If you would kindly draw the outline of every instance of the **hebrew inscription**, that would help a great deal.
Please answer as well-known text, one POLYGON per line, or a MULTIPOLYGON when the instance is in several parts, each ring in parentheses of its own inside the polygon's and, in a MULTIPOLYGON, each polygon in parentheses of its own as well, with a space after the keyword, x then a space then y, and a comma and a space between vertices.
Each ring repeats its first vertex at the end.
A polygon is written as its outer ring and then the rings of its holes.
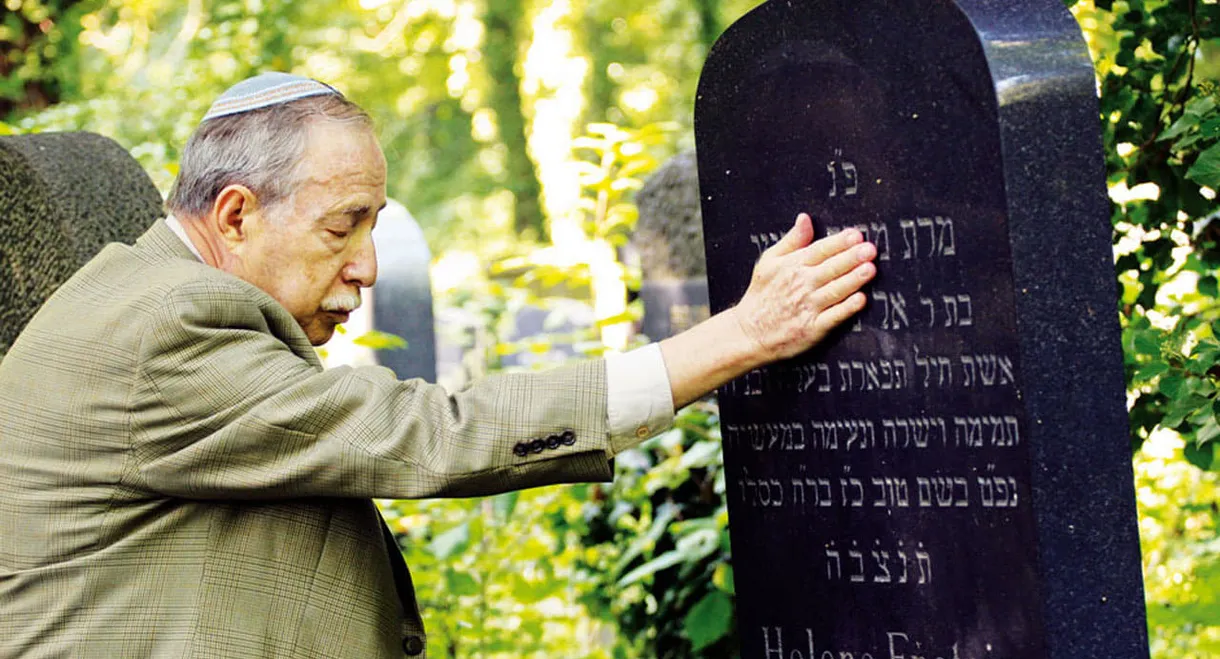
MULTIPOLYGON (((997 233, 979 230, 980 223, 969 207, 915 205, 889 213, 869 212, 871 168, 846 144, 831 150, 822 169, 820 235, 855 229, 878 247, 878 278, 867 290, 869 305, 834 347, 751 372, 721 388, 725 413, 722 434, 727 460, 738 466, 727 472, 726 489, 734 525, 747 512, 748 534, 761 535, 802 524, 803 582, 829 595, 870 603, 883 611, 899 602, 929 602, 980 582, 971 554, 1005 555, 1013 532, 1031 519, 1026 419, 1021 403, 1020 361, 1014 336, 1011 291, 998 286, 994 274, 1007 256, 997 233)), ((849 643, 832 634, 819 641, 819 622, 769 615, 746 646, 754 657, 964 657, 959 639, 940 635, 925 639, 917 629, 877 628, 849 643)), ((754 259, 782 238, 782 230, 745 232, 735 249, 754 259)))

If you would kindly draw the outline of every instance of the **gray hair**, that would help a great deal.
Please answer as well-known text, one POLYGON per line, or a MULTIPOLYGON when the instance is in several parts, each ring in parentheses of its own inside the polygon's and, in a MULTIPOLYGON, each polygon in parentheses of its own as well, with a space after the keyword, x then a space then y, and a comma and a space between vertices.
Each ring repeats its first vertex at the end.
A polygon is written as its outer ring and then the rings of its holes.
POLYGON ((308 126, 315 121, 332 121, 372 127, 372 120, 363 109, 336 93, 311 97, 208 120, 201 124, 187 142, 182 154, 179 173, 165 205, 167 211, 179 217, 200 217, 208 213, 220 192, 229 185, 240 184, 250 189, 262 204, 270 207, 291 198, 299 184, 308 126))

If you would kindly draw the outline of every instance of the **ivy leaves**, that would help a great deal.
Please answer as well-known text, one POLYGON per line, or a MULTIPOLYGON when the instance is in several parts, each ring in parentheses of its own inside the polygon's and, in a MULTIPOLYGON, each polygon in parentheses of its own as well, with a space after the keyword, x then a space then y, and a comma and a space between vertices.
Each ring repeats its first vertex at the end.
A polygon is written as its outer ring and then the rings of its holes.
POLYGON ((1124 332, 1124 345, 1133 392, 1144 404, 1132 410, 1133 434, 1147 433, 1156 428, 1176 431, 1188 438, 1185 454, 1187 460, 1201 469, 1220 468, 1215 456, 1220 450, 1220 351, 1220 320, 1190 331, 1188 323, 1180 323, 1172 332, 1153 327, 1144 317, 1129 325, 1124 332))

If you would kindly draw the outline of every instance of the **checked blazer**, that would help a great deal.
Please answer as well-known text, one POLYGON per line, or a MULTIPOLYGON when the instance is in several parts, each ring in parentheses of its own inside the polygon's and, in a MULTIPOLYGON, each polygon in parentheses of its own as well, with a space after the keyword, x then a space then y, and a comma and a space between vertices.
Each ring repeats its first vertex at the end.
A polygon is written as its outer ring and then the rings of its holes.
POLYGON ((0 361, 0 657, 202 658, 207 657, 425 657, 424 631, 405 565, 370 498, 470 497, 547 484, 610 479, 604 362, 592 361, 543 373, 498 375, 453 395, 421 381, 399 381, 384 367, 323 369, 302 331, 288 312, 260 289, 198 261, 162 220, 132 245, 111 244, 55 292, 0 361))

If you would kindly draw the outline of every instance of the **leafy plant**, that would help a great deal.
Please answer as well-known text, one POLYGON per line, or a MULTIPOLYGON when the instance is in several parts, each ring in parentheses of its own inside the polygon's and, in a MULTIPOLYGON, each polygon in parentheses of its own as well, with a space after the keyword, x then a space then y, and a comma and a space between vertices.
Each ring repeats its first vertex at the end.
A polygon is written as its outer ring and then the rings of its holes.
POLYGON ((589 512, 581 535, 587 548, 581 568, 600 583, 583 600, 594 614, 617 622, 622 638, 631 645, 620 656, 671 658, 684 657, 730 657, 736 654, 736 632, 733 618, 734 590, 728 534, 718 410, 716 403, 704 400, 679 412, 674 429, 618 457, 615 483, 601 490, 589 512))

